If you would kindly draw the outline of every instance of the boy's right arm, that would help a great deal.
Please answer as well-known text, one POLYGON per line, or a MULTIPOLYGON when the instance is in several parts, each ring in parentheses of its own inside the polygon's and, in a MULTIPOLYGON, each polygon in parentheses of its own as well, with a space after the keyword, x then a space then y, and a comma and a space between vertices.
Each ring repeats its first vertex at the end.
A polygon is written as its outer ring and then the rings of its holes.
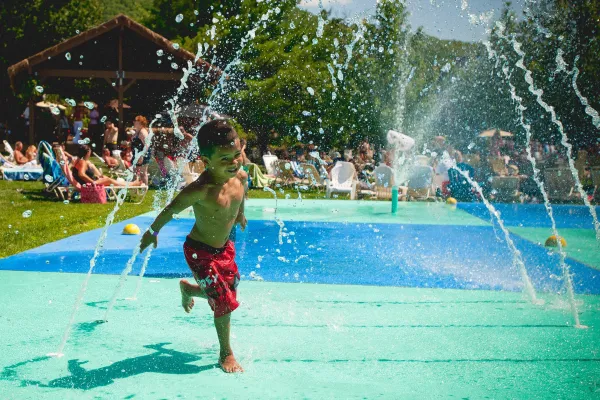
POLYGON ((157 245, 157 239, 158 233, 162 227, 172 220, 174 214, 177 214, 191 206, 195 203, 202 200, 203 194, 202 189, 204 185, 200 178, 196 181, 186 187, 177 195, 173 201, 162 210, 150 227, 150 229, 155 233, 151 233, 150 230, 146 231, 143 236, 140 243, 140 253, 152 243, 155 248, 157 245))

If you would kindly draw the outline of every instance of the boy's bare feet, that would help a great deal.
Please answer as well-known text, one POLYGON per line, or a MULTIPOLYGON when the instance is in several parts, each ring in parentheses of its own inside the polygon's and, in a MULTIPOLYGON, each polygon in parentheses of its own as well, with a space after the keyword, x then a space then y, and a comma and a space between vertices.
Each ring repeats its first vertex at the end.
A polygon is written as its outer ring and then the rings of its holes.
POLYGON ((190 312, 194 305, 194 300, 190 292, 190 287, 191 285, 187 280, 184 279, 180 280, 180 288, 182 299, 182 305, 185 311, 188 313, 190 312))
POLYGON ((243 368, 241 366, 235 359, 233 354, 231 354, 224 356, 220 356, 219 360, 219 364, 224 372, 229 373, 240 372, 244 372, 243 368))

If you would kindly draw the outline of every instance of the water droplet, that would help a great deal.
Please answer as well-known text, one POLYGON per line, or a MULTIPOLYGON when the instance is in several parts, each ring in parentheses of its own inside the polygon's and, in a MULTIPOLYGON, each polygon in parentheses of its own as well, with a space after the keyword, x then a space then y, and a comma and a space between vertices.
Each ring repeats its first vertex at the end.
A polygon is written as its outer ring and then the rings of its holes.
POLYGON ((161 56, 165 53, 164 52, 162 49, 158 49, 160 50, 157 50, 156 54, 159 56, 161 56))
POLYGON ((379 52, 382 53, 384 52, 384 47, 382 46, 381 45, 378 49, 379 52))
POLYGON ((76 30, 76 34, 79 34, 81 32, 78 30, 76 30))
POLYGON ((172 47, 176 50, 178 50, 180 47, 181 46, 177 43, 173 43, 172 47))
POLYGON ((24 217, 22 218, 27 218, 31 217, 32 213, 32 211, 31 210, 28 210, 24 211, 22 215, 24 217))
POLYGON ((318 40, 315 38, 313 38, 312 43, 314 45, 318 44, 318 40))
POLYGON ((103 116, 100 121, 102 123, 103 123, 107 120, 107 116, 103 116))
POLYGON ((85 57, 82 55, 80 55, 80 59, 83 59, 85 57))
POLYGON ((176 22, 178 23, 182 22, 183 18, 184 18, 182 14, 178 14, 175 19, 176 22))
POLYGON ((162 116, 161 114, 157 114, 156 113, 155 118, 159 119, 163 117, 162 116))
POLYGON ((69 203, 69 200, 65 200, 62 202, 66 205, 70 204, 69 203))
POLYGON ((198 10, 194 10, 194 14, 197 15, 199 15, 199 11, 198 10))
POLYGON ((59 115, 60 113, 60 109, 57 107, 54 106, 50 108, 52 114, 55 115, 59 115))
POLYGON ((197 259, 197 254, 195 253, 193 253, 192 256, 193 259, 197 259))
POLYGON ((67 234, 67 230, 64 230, 63 233, 66 234, 67 234))
POLYGON ((291 164, 289 163, 285 163, 285 169, 288 170, 291 168, 291 164))
POLYGON ((93 142, 91 145, 92 148, 95 148, 96 146, 95 142, 94 144, 93 142))
POLYGON ((35 89, 37 92, 42 93, 44 92, 44 88, 41 86, 36 86, 35 89))
POLYGON ((173 62, 172 64, 171 62, 171 67, 174 69, 178 69, 178 64, 177 64, 173 62))
POLYGON ((60 219, 64 219, 64 215, 63 217, 61 214, 60 219))
POLYGON ((89 109, 90 109, 90 110, 94 108, 94 103, 90 102, 84 102, 84 106, 89 109))
POLYGON ((17 230, 16 229, 15 234, 18 234, 20 232, 17 230))
POLYGON ((308 36, 307 35, 303 35, 302 38, 304 42, 307 42, 308 40, 308 36))
POLYGON ((65 57, 69 62, 71 59, 71 55, 68 51, 65 55, 65 57))
POLYGON ((293 29, 295 28, 295 25, 292 21, 289 26, 292 30, 293 29))
POLYGON ((66 101, 66 102, 69 106, 74 107, 76 106, 76 101, 73 99, 68 98, 64 100, 66 101))
POLYGON ((337 98, 337 94, 336 92, 332 92, 332 100, 335 100, 337 98))
POLYGON ((45 175, 44 179, 45 179, 46 182, 51 183, 55 180, 54 179, 52 175, 45 175))
POLYGON ((159 59, 158 61, 157 59, 157 63, 160 64, 163 62, 159 59))
POLYGON ((112 84, 113 87, 117 85, 116 84, 114 81, 112 84))
POLYGON ((311 116, 312 114, 311 112, 307 111, 302 111, 302 115, 305 116, 311 116))
POLYGON ((475 147, 475 143, 471 142, 468 146, 467 148, 470 150, 475 147))
POLYGON ((313 96, 315 92, 313 88, 311 87, 307 87, 307 90, 311 96, 313 96))
POLYGON ((28 181, 29 180, 29 176, 26 172, 23 177, 24 179, 24 180, 28 181))

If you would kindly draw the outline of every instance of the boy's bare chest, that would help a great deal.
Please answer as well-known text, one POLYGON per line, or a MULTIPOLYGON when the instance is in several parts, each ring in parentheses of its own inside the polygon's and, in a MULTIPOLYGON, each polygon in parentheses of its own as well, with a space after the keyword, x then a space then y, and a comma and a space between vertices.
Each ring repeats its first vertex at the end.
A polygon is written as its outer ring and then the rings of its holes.
POLYGON ((232 184, 225 187, 208 189, 205 195, 204 199, 201 203, 201 208, 205 214, 224 214, 237 213, 243 199, 244 193, 243 187, 240 185, 232 184))

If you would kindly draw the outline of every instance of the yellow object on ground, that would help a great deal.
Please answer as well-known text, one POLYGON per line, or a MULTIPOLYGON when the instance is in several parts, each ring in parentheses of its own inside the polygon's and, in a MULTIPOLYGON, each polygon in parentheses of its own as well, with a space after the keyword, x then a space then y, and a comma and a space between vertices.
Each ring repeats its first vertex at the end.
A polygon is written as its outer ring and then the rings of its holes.
MULTIPOLYGON (((546 240, 545 245, 545 246, 550 247, 556 247, 558 246, 558 242, 556 237, 557 236, 553 235, 546 240)), ((561 237, 560 238, 561 246, 564 247, 568 246, 567 245, 567 243, 565 239, 561 237)))
POLYGON ((141 232, 139 227, 135 224, 127 224, 124 228, 122 232, 122 234, 131 235, 139 235, 141 232))
POLYGON ((449 197, 446 201, 447 204, 451 205, 455 205, 457 204, 457 200, 455 198, 451 197, 449 197))

